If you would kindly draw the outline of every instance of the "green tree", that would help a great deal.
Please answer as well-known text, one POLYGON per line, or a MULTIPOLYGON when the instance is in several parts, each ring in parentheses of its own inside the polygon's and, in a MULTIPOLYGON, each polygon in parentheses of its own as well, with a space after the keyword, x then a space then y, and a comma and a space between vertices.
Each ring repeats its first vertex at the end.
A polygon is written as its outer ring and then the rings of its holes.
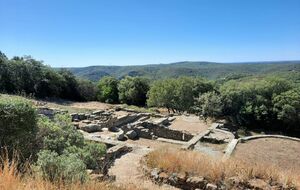
POLYGON ((245 81, 230 81, 221 86, 220 92, 222 96, 222 100, 224 104, 224 114, 230 118, 234 122, 240 125, 247 125, 266 126, 264 127, 271 126, 276 123, 277 118, 275 112, 274 114, 272 99, 273 97, 291 89, 292 85, 286 80, 274 77, 258 79, 253 79, 245 81))
POLYGON ((148 94, 148 100, 147 102, 148 106, 165 107, 169 110, 182 112, 183 111, 190 111, 194 105, 195 99, 199 97, 199 94, 205 93, 205 92, 213 90, 213 84, 201 78, 185 77, 181 77, 176 79, 169 79, 157 81, 152 84, 148 94))
POLYGON ((176 86, 175 79, 167 79, 165 80, 160 80, 156 81, 152 84, 150 89, 147 95, 148 99, 147 100, 147 105, 150 107, 154 107, 152 106, 158 107, 167 108, 169 112, 172 110, 174 111, 176 102, 175 90, 176 86))
POLYGON ((281 123, 285 124, 288 128, 292 128, 295 129, 299 131, 300 130, 299 126, 300 120, 300 91, 299 87, 294 89, 290 90, 273 97, 274 111, 276 113, 278 120, 283 122, 281 123))
POLYGON ((92 82, 88 80, 84 79, 77 79, 77 84, 78 82, 77 89, 77 90, 79 94, 81 100, 86 101, 91 101, 96 100, 97 89, 96 85, 92 82))
POLYGON ((129 105, 133 105, 144 106, 146 102, 146 96, 149 89, 149 82, 147 79, 139 77, 130 77, 128 76, 123 79, 120 82, 118 86, 119 94, 119 99, 121 103, 125 103, 129 105))
POLYGON ((109 76, 105 76, 99 80, 98 87, 98 91, 97 96, 98 100, 102 102, 113 103, 118 103, 119 100, 118 95, 118 85, 119 81, 113 77, 109 76))
POLYGON ((222 116, 223 114, 222 109, 223 111, 223 105, 222 100, 220 94, 216 94, 218 93, 211 91, 213 92, 208 92, 201 95, 200 96, 197 100, 196 106, 198 109, 199 114, 203 116, 205 120, 209 117, 216 118, 222 116))

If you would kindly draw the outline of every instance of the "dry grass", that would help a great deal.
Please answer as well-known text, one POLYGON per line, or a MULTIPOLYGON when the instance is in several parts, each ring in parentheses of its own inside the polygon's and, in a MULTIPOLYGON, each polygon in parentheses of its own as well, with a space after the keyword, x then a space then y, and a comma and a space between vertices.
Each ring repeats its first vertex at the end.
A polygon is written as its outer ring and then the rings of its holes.
POLYGON ((17 167, 18 163, 15 161, 10 161, 5 157, 1 158, 0 177, 0 189, 3 190, 58 190, 56 189, 65 190, 134 190, 139 188, 134 185, 126 185, 119 187, 117 187, 109 183, 96 181, 89 181, 83 184, 79 183, 68 184, 58 183, 52 183, 49 181, 44 180, 40 178, 28 173, 22 174, 17 171, 17 167))
POLYGON ((231 160, 223 162, 216 160, 197 152, 180 150, 176 149, 167 148, 154 151, 147 155, 146 162, 149 168, 159 168, 169 173, 187 173, 192 176, 202 176, 206 178, 210 181, 216 183, 220 181, 228 181, 232 177, 236 177, 242 181, 246 182, 248 180, 256 178, 262 179, 267 182, 277 182, 282 184, 286 186, 295 186, 300 187, 300 176, 294 173, 284 172, 273 166, 259 165, 248 165, 242 162, 235 160, 231 160))

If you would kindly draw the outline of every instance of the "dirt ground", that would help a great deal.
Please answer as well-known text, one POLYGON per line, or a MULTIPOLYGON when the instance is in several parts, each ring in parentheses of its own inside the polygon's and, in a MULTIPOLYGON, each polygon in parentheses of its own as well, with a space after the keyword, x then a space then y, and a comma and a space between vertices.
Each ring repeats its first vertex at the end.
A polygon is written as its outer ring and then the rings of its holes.
POLYGON ((299 172, 299 176, 300 174, 300 142, 285 139, 271 138, 263 138, 261 139, 251 140, 245 143, 239 143, 236 148, 232 156, 237 159, 255 164, 256 163, 271 165, 275 165, 275 166, 285 170, 290 170, 299 172))
POLYGON ((209 126, 210 127, 211 122, 209 120, 207 123, 203 120, 199 120, 199 117, 194 115, 184 116, 186 115, 183 115, 179 116, 175 116, 176 118, 176 120, 172 122, 172 123, 169 127, 173 129, 183 131, 187 131, 193 134, 196 134, 206 130, 209 126))

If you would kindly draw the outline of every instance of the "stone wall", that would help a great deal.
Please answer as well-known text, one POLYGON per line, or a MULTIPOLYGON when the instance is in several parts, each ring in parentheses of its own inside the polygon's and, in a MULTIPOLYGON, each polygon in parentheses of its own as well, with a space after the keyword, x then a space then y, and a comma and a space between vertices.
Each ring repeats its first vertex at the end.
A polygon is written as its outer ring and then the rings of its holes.
POLYGON ((181 141, 188 141, 193 138, 193 135, 187 132, 182 131, 174 130, 162 125, 157 125, 150 122, 145 121, 143 122, 142 122, 136 127, 134 129, 138 134, 138 136, 144 138, 153 139, 153 137, 158 137, 176 140, 181 141))

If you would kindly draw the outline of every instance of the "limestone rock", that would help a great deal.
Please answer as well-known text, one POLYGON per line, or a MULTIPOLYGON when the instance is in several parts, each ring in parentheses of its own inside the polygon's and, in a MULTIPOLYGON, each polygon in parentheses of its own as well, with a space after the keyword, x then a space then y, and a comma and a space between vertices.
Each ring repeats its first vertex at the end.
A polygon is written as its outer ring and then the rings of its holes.
POLYGON ((83 129, 81 130, 91 133, 92 132, 96 132, 100 130, 100 126, 96 124, 88 124, 80 128, 83 129))
POLYGON ((151 174, 150 174, 152 178, 156 180, 157 178, 158 180, 159 176, 160 172, 161 172, 159 168, 154 168, 151 172, 151 174))
POLYGON ((136 139, 137 137, 137 133, 133 130, 129 130, 131 131, 126 132, 126 136, 130 139, 136 139))
POLYGON ((97 116, 101 115, 104 111, 105 110, 97 110, 91 113, 94 115, 98 115, 97 116))
POLYGON ((87 118, 86 117, 84 113, 78 113, 78 118, 79 120, 83 120, 87 118))
POLYGON ((72 121, 78 120, 78 113, 73 113, 71 114, 70 114, 72 121))
POLYGON ((194 187, 200 188, 204 188, 206 185, 207 181, 202 177, 190 177, 185 181, 190 184, 194 187))
POLYGON ((120 133, 117 137, 117 140, 122 141, 128 140, 127 139, 123 133, 121 135, 120 133))
POLYGON ((218 188, 216 185, 209 183, 206 185, 206 190, 217 190, 218 188))

